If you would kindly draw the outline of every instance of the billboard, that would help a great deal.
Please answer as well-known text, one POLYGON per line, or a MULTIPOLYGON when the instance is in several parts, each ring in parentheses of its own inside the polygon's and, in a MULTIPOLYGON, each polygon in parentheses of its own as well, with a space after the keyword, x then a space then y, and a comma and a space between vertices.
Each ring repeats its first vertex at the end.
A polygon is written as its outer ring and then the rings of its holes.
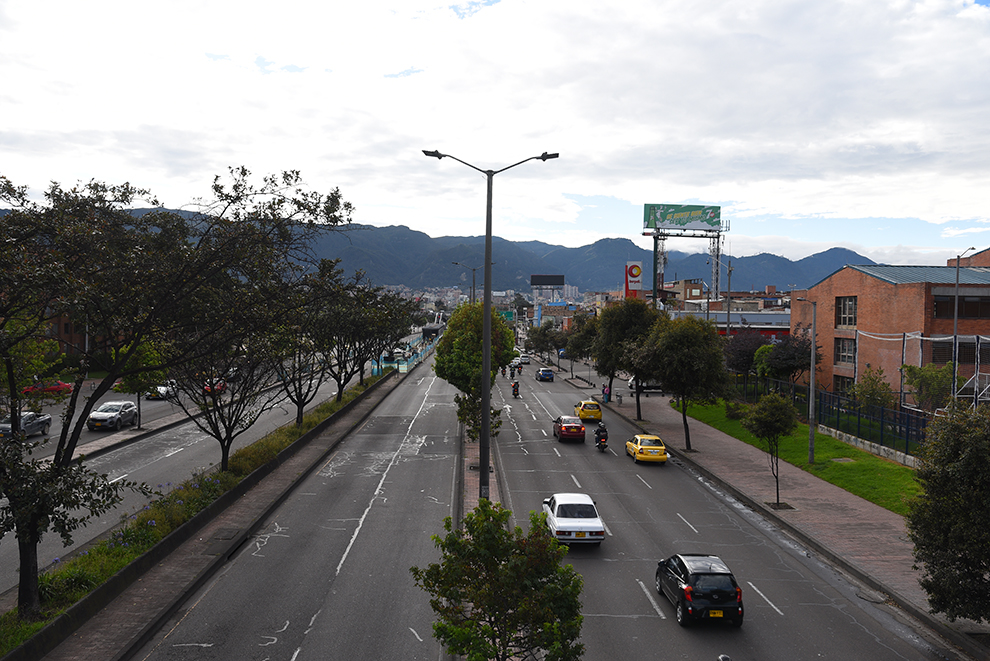
POLYGON ((665 231, 689 230, 715 233, 721 230, 720 206, 653 204, 645 204, 644 209, 644 231, 657 229, 665 231))
POLYGON ((531 287, 563 287, 565 283, 564 275, 531 275, 531 287))
POLYGON ((642 290, 642 262, 627 262, 625 269, 625 287, 626 297, 632 297, 631 291, 642 290))

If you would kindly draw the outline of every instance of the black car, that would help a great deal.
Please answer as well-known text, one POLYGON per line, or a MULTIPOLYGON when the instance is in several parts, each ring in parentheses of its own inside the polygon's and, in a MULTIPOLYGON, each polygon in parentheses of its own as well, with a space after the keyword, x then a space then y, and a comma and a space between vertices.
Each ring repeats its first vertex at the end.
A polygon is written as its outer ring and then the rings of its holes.
POLYGON ((741 591, 732 573, 724 562, 718 556, 698 554, 679 554, 659 562, 656 573, 656 589, 669 599, 675 608, 676 619, 681 626, 688 626, 696 620, 717 620, 728 621, 737 627, 742 625, 744 613, 741 591))

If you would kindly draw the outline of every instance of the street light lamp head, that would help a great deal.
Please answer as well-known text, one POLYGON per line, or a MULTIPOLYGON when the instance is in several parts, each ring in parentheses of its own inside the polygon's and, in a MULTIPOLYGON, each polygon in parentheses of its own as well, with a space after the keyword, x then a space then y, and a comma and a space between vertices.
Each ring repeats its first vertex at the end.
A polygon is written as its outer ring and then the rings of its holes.
POLYGON ((429 157, 435 157, 439 160, 443 158, 444 155, 437 150, 430 151, 426 150, 421 150, 425 155, 429 157))
POLYGON ((551 153, 544 152, 539 158, 545 162, 546 160, 559 158, 559 153, 551 153))

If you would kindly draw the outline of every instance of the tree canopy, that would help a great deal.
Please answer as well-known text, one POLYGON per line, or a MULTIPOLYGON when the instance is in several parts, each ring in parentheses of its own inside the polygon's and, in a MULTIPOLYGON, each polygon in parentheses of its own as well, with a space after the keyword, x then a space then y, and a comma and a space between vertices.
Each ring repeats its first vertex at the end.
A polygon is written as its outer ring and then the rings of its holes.
POLYGON ((647 337, 658 318, 658 312, 640 299, 626 298, 620 305, 610 306, 602 310, 598 318, 592 350, 592 354, 595 359, 595 368, 598 373, 607 377, 610 391, 614 391, 614 378, 620 370, 634 371, 634 367, 628 362, 627 343, 641 341, 647 337))
POLYGON ((584 582, 572 566, 560 564, 567 550, 550 535, 544 515, 530 512, 530 531, 525 534, 519 526, 510 530, 508 524, 511 512, 482 498, 477 508, 465 516, 463 530, 455 530, 450 516, 444 520, 445 536, 432 536, 441 553, 441 560, 424 568, 411 567, 417 585, 431 595, 430 604, 439 619, 434 624, 434 635, 451 654, 464 656, 470 661, 507 661, 543 652, 541 658, 551 661, 568 661, 581 658, 584 647, 578 642, 582 621, 579 596, 584 582))
POLYGON ((745 429, 764 442, 767 452, 770 469, 775 480, 776 492, 776 503, 780 504, 779 471, 779 451, 781 438, 792 433, 796 426, 798 413, 792 404, 788 400, 778 393, 769 393, 760 398, 759 402, 753 406, 742 420, 742 424, 745 429))
POLYGON ((930 363, 920 367, 906 364, 902 366, 904 373, 906 385, 912 389, 916 406, 931 413, 946 406, 951 397, 952 391, 952 380, 955 367, 953 363, 948 363, 940 367, 934 364, 930 363))

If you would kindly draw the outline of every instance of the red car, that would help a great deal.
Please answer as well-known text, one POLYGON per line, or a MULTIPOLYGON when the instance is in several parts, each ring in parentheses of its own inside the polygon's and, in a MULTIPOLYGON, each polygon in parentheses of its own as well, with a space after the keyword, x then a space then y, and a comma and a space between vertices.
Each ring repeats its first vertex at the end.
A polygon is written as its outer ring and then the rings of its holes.
POLYGON ((553 435, 560 441, 567 439, 577 440, 583 443, 585 440, 585 427, 580 418, 573 416, 560 416, 553 422, 553 435))
POLYGON ((56 380, 40 381, 23 389, 22 394, 27 395, 51 394, 60 395, 68 395, 73 389, 73 385, 68 383, 63 382, 56 380))

